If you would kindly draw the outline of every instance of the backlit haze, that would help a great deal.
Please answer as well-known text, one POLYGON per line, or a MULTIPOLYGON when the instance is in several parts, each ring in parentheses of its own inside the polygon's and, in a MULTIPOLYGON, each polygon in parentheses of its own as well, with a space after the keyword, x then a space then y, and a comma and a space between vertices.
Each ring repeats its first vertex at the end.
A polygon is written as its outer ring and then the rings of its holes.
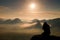
POLYGON ((51 31, 51 35, 55 35, 53 36, 57 35, 55 36, 60 36, 60 0, 0 0, 0 39, 3 40, 1 39, 6 40, 30 40, 30 39, 33 35, 42 34, 44 30, 42 29, 44 21, 45 23, 45 20, 48 24, 48 25, 52 26, 50 27, 51 31))
POLYGON ((17 18, 19 18, 23 20, 30 21, 28 20, 37 19, 43 20, 41 19, 47 19, 60 18, 60 1, 58 0, 59 1, 55 0, 0 0, 0 18, 10 19, 8 18, 12 19, 17 18))

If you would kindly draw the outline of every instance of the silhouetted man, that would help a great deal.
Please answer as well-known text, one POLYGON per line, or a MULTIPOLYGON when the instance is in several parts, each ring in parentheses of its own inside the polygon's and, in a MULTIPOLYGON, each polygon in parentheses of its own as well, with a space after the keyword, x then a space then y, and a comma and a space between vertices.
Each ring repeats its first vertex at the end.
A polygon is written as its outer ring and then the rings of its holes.
POLYGON ((37 35, 33 36, 31 40, 48 40, 48 38, 50 35, 50 26, 46 23, 48 22, 44 22, 42 30, 43 28, 44 32, 40 35, 37 35))
POLYGON ((43 28, 44 32, 42 34, 44 37, 45 35, 48 36, 50 35, 50 26, 46 23, 48 22, 44 22, 42 30, 43 28))
POLYGON ((42 30, 43 28, 44 31, 40 36, 39 38, 42 40, 49 40, 50 32, 50 26, 46 23, 48 22, 44 22, 42 30))

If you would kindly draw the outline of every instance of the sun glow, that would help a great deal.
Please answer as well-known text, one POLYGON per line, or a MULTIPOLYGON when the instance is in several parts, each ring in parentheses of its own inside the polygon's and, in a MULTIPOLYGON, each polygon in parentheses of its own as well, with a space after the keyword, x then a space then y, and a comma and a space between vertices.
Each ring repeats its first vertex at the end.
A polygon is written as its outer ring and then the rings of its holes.
POLYGON ((29 9, 35 9, 36 8, 36 4, 35 3, 31 3, 29 7, 31 8, 29 9))

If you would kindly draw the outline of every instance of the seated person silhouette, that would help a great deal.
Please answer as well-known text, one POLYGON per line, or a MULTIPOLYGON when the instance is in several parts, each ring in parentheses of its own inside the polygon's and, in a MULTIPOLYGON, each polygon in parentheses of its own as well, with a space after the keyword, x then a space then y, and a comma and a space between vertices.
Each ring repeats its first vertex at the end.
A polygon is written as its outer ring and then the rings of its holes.
POLYGON ((44 39, 48 40, 51 32, 50 31, 50 26, 46 23, 48 22, 44 22, 42 30, 43 28, 44 32, 42 33, 40 39, 42 40, 46 40, 44 39))
POLYGON ((44 36, 49 36, 50 34, 50 26, 46 23, 48 22, 44 22, 42 30, 43 28, 44 32, 41 34, 44 36))
POLYGON ((44 32, 40 35, 36 35, 31 38, 31 40, 45 40, 46 39, 47 40, 47 38, 50 34, 50 26, 46 23, 48 22, 44 22, 42 30, 43 28, 44 32))

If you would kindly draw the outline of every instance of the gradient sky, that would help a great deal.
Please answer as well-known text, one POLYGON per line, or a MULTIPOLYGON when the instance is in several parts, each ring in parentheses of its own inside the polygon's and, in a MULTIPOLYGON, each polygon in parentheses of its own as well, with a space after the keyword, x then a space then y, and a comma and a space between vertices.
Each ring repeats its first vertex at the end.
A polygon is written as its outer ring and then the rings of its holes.
POLYGON ((56 18, 60 18, 60 0, 0 0, 0 18, 7 18, 5 19, 10 18, 12 19, 13 18, 18 18, 26 20, 37 19, 49 19, 56 18), (37 7, 36 6, 37 9, 32 13, 31 11, 33 10, 29 10, 28 4, 29 6, 30 4, 31 3, 35 3, 37 7))

